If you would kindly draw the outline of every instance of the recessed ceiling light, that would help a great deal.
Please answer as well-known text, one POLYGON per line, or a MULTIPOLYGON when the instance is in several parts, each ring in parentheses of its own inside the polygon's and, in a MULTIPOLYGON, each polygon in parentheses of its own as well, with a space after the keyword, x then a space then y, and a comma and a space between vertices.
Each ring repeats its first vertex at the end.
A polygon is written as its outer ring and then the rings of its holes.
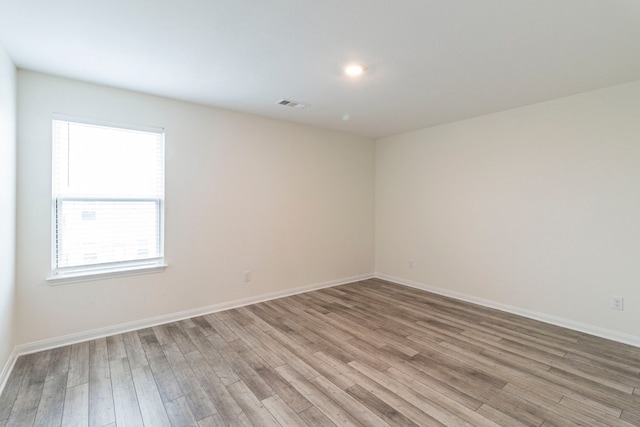
POLYGON ((351 64, 347 66, 346 66, 344 70, 346 75, 354 77, 360 76, 364 72, 364 68, 362 65, 356 64, 351 64))

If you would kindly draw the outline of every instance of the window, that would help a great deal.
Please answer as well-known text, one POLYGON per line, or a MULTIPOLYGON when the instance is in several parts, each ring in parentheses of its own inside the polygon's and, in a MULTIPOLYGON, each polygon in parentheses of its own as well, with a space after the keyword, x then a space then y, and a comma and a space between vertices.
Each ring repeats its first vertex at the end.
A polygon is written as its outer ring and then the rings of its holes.
POLYGON ((160 129, 137 128, 125 126, 111 126, 55 118, 53 122, 53 170, 52 213, 53 219, 52 280, 100 275, 133 270, 144 272, 164 267, 163 253, 164 193, 164 131, 160 129))

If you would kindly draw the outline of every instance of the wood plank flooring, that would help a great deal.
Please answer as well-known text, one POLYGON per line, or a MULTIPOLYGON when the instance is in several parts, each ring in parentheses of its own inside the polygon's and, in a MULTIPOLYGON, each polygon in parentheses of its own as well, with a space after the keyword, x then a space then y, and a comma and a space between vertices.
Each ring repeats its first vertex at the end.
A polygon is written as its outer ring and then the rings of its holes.
POLYGON ((640 426, 640 349, 379 280, 372 279, 63 347, 19 357, 0 398, 0 426, 307 426, 640 426))

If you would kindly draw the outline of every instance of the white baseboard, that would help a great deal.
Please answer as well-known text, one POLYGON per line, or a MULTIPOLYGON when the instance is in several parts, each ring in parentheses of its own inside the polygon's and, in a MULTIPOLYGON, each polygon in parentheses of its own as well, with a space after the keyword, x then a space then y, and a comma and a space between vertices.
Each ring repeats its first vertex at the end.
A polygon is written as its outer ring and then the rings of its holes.
POLYGON ((364 274, 356 276, 329 281, 255 296, 213 305, 183 311, 111 326, 47 339, 25 344, 17 345, 12 352, 0 376, 0 395, 4 387, 15 362, 19 356, 85 341, 145 328, 221 311, 307 292, 373 278, 374 274, 364 274))
POLYGON ((640 347, 640 336, 636 336, 567 319, 539 312, 497 302, 441 288, 430 286, 425 284, 387 275, 380 273, 376 273, 374 277, 384 280, 426 291, 452 298, 491 308, 558 326, 566 328, 637 347, 640 347))
POLYGON ((0 375, 0 396, 5 387, 10 374, 12 370, 19 355, 17 349, 18 348, 14 348, 10 354, 6 363, 0 375))
POLYGON ((1 394, 18 357, 22 355, 94 339, 145 328, 212 313, 311 291, 350 283, 375 277, 384 280, 468 302, 518 315, 558 326, 567 328, 630 345, 640 347, 640 337, 623 333, 550 315, 460 293, 379 273, 355 276, 256 296, 169 314, 53 338, 25 344, 17 345, 11 353, 0 375, 0 394, 1 394))

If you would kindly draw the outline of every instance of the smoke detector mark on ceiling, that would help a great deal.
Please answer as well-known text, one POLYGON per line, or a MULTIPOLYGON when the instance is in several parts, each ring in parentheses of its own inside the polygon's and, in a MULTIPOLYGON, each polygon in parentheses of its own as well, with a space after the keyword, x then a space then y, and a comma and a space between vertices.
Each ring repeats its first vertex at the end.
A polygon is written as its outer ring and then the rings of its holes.
POLYGON ((300 109, 306 108, 309 105, 300 102, 284 99, 282 99, 278 101, 277 100, 276 104, 293 108, 300 109))

